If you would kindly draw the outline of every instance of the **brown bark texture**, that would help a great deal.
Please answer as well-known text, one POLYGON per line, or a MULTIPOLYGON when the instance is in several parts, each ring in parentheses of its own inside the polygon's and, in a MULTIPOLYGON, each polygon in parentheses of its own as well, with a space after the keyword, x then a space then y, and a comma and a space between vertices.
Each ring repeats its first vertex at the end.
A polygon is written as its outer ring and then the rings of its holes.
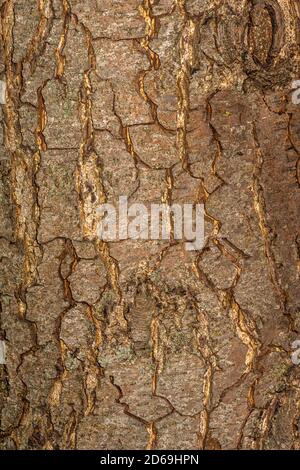
POLYGON ((0 449, 300 449, 300 366, 291 361, 292 343, 300 337, 299 253, 300 107, 292 101, 292 81, 300 79, 300 0, 0 0, 1 40, 0 79, 6 83, 6 96, 0 110, 0 187, 1 345, 6 344, 6 356, 0 368, 0 449), (201 203, 205 205, 205 247, 199 251, 186 251, 182 240, 142 240, 101 241, 97 235, 97 209, 104 201, 116 204, 120 195, 127 195, 131 203, 201 203))

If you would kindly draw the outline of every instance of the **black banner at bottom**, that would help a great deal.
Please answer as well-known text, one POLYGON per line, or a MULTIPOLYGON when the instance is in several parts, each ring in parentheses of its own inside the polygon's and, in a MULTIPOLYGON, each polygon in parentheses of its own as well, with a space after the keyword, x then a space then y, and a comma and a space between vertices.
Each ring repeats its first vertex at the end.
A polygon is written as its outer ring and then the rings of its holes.
POLYGON ((6 463, 19 463, 23 464, 50 466, 61 464, 88 465, 94 468, 100 468, 103 466, 116 466, 124 468, 137 468, 141 466, 158 465, 168 466, 171 465, 182 465, 195 466, 206 464, 230 464, 241 461, 246 461, 248 466, 257 462, 260 464, 264 462, 269 464, 274 459, 277 465, 283 464, 286 465, 288 460, 297 458, 296 451, 190 451, 161 451, 81 451, 0 451, 0 462, 2 465, 6 463))

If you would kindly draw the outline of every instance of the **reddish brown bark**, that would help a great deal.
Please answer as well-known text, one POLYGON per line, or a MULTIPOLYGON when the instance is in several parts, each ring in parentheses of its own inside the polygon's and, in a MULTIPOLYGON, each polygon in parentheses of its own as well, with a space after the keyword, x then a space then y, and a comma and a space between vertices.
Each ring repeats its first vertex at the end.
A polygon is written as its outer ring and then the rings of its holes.
POLYGON ((300 9, 298 0, 98 0, 1 0, 1 79, 7 83, 6 104, 1 106, 0 189, 1 338, 7 345, 6 364, 0 366, 0 449, 299 449, 299 367, 291 361, 292 341, 300 339, 299 284, 299 200, 300 105, 292 104, 292 81, 300 78, 300 9), (206 246, 199 252, 187 252, 182 242, 124 240, 111 243, 99 241, 96 231, 96 209, 105 201, 116 203, 120 195, 127 195, 132 202, 205 203, 206 246))

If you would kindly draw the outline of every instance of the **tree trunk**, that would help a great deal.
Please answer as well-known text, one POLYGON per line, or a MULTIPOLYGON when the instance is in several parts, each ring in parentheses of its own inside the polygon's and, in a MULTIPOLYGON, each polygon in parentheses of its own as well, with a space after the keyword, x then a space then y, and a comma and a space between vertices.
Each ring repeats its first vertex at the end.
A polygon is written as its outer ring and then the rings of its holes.
POLYGON ((1 107, 0 190, 1 335, 2 363, 0 370, 1 449, 300 449, 299 370, 296 340, 300 340, 299 252, 300 114, 295 80, 300 80, 300 13, 299 0, 1 0, 1 80, 6 89, 1 107), (205 204, 205 246, 199 251, 187 251, 184 240, 101 240, 98 235, 99 207, 104 201, 116 205, 120 196, 127 196, 130 203, 205 204))

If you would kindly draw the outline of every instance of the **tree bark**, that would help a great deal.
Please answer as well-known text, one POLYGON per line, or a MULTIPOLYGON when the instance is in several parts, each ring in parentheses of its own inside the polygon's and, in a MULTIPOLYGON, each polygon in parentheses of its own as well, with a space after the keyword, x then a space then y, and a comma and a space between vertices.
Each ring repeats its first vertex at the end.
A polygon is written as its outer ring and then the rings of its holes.
POLYGON ((292 99, 292 82, 300 78, 300 8, 298 0, 1 0, 1 79, 6 86, 5 104, 1 105, 0 189, 1 345, 6 347, 5 363, 0 366, 0 449, 300 449, 299 367, 292 358, 294 340, 300 340, 299 264, 300 108, 292 99), (97 235, 97 209, 105 201, 116 205, 120 196, 127 195, 131 203, 200 203, 205 205, 205 245, 202 250, 187 252, 183 240, 137 240, 101 241, 97 235))

